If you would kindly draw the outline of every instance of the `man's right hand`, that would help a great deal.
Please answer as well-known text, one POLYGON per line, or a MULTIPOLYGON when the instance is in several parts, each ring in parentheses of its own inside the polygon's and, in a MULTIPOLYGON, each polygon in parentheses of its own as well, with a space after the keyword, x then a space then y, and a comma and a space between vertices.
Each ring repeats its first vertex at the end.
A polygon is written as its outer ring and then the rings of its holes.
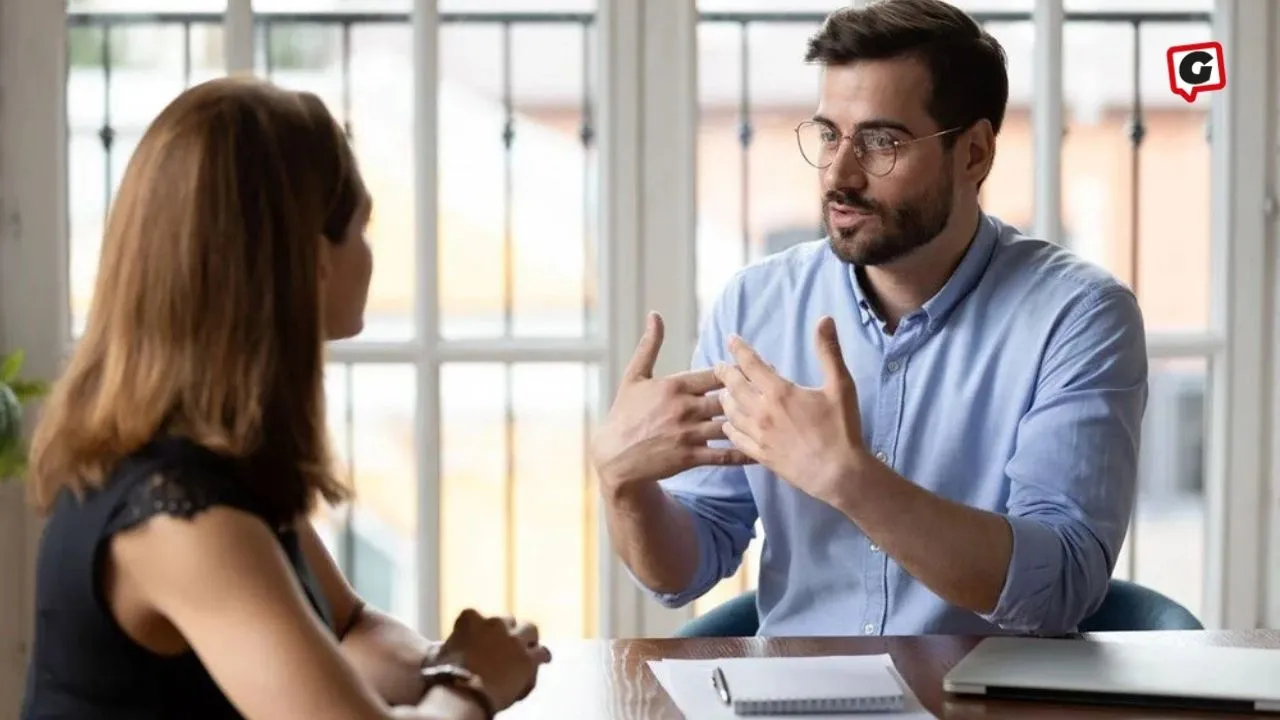
POLYGON ((662 318, 656 313, 649 313, 645 332, 623 375, 618 392, 607 416, 592 438, 591 456, 604 490, 617 492, 637 483, 655 482, 694 467, 709 465, 742 465, 754 462, 736 448, 710 448, 707 441, 725 439, 720 396, 707 394, 722 388, 712 369, 681 372, 662 378, 654 378, 653 373, 664 336, 662 318))

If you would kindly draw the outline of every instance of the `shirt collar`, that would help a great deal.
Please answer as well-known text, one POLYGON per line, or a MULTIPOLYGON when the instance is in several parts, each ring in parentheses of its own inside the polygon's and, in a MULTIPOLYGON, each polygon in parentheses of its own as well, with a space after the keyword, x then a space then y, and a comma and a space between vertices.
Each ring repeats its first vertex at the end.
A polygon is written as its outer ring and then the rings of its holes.
MULTIPOLYGON (((940 326, 959 303, 978 283, 989 265, 999 233, 993 221, 984 213, 980 213, 976 233, 958 266, 944 285, 932 298, 925 302, 921 310, 927 321, 930 333, 940 326)), ((858 306, 861 321, 865 325, 873 320, 883 324, 883 319, 879 317, 865 290, 863 273, 857 266, 850 264, 848 270, 858 306)))

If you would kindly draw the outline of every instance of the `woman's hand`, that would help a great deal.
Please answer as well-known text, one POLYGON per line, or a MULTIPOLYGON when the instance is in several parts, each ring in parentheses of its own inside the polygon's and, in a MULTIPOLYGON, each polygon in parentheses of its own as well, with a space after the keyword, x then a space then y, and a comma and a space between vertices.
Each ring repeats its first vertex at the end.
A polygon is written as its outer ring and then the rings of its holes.
POLYGON ((462 612, 457 619, 452 633, 430 660, 430 664, 456 664, 476 674, 482 682, 496 710, 500 711, 509 707, 529 694, 535 685, 538 667, 551 659, 546 648, 540 646, 536 627, 531 624, 517 624, 514 620, 499 618, 485 618, 475 611, 469 609, 462 612))

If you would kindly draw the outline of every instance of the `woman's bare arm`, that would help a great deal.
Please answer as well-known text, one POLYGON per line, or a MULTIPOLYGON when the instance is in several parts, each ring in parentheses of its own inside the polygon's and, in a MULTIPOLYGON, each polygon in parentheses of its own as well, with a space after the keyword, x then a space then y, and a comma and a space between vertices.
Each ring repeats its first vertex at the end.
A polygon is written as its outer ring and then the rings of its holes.
POLYGON ((242 511, 218 506, 187 520, 161 515, 113 538, 110 555, 118 580, 135 584, 144 599, 181 632, 230 701, 249 720, 281 720, 304 717, 314 720, 470 720, 481 716, 476 705, 446 691, 433 691, 418 708, 389 708, 344 659, 334 638, 313 613, 275 537, 262 521, 242 511))
POLYGON ((421 698, 423 682, 419 671, 436 643, 430 642, 397 620, 373 608, 361 605, 358 595, 337 566, 310 522, 298 521, 297 532, 301 548, 310 569, 316 577, 331 608, 338 628, 349 628, 340 640, 340 647, 344 655, 362 678, 371 685, 381 698, 391 704, 414 704, 421 698))

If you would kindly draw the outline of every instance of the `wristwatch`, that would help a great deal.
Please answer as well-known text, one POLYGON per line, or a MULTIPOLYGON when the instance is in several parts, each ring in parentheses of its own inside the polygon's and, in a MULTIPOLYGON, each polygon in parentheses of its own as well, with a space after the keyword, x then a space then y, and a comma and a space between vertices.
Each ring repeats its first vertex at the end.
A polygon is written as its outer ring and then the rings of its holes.
POLYGON ((425 682, 423 697, 435 687, 444 686, 461 693, 475 701, 481 708, 487 720, 494 720, 496 713, 493 703, 485 689, 482 681, 476 674, 459 665, 453 664, 442 664, 422 668, 420 672, 425 682))

